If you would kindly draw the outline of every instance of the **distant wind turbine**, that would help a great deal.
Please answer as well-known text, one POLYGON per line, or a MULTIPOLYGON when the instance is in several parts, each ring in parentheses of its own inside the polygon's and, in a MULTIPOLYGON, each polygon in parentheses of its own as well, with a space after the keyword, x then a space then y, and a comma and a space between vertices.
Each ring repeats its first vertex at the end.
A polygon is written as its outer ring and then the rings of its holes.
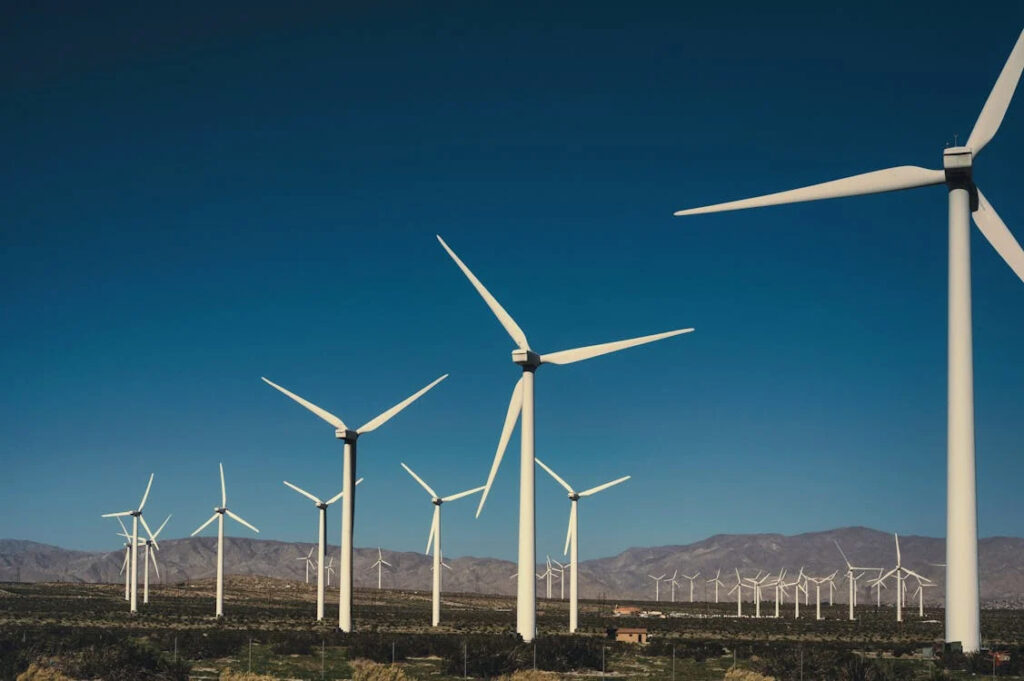
POLYGON ((377 589, 382 590, 382 570, 383 566, 392 567, 392 565, 383 559, 381 548, 378 546, 378 558, 371 567, 371 569, 376 568, 378 573, 378 584, 377 589))
MULTIPOLYGON (((339 500, 344 494, 343 490, 333 497, 325 501, 305 490, 287 481, 282 481, 285 485, 312 501, 318 510, 318 540, 316 565, 317 569, 317 621, 322 621, 325 613, 325 593, 324 564, 327 542, 327 507, 339 500)), ((309 569, 312 565, 311 559, 313 548, 310 548, 310 554, 306 556, 306 583, 309 584, 309 569)), ((362 482, 364 478, 360 478, 354 482, 356 486, 362 482)))
POLYGON ((441 531, 441 505, 483 491, 483 486, 477 487, 444 497, 440 497, 433 489, 408 466, 404 462, 400 464, 412 478, 431 496, 431 501, 434 506, 426 550, 428 554, 433 544, 432 607, 432 626, 437 627, 440 621, 441 567, 442 562, 441 531))
POLYGON ((343 473, 341 539, 341 554, 339 580, 340 591, 339 604, 339 628, 345 632, 352 632, 353 546, 353 534, 357 440, 360 436, 375 430, 388 421, 448 376, 446 373, 404 400, 380 414, 356 430, 350 430, 340 418, 265 378, 261 379, 323 420, 335 427, 335 436, 344 442, 343 459, 343 473))
POLYGON ((119 519, 128 516, 132 517, 131 547, 130 574, 130 613, 137 613, 137 589, 138 575, 137 562, 139 541, 138 526, 141 522, 148 535, 152 538, 152 534, 143 517, 143 510, 155 475, 151 474, 138 508, 134 510, 114 513, 103 514, 102 517, 114 517, 119 519))
POLYGON ((565 547, 562 554, 569 554, 570 578, 570 585, 569 630, 573 634, 578 628, 578 588, 579 536, 578 525, 579 521, 578 506, 579 500, 592 495, 629 480, 631 476, 625 476, 609 482, 578 492, 547 465, 539 459, 535 459, 537 464, 544 470, 560 485, 567 491, 570 502, 570 512, 565 547))
POLYGON ((224 519, 226 515, 255 532, 259 533, 258 529, 227 508, 226 501, 226 487, 222 462, 219 464, 221 493, 221 505, 215 508, 212 516, 190 535, 195 536, 214 521, 218 521, 217 566, 216 583, 216 606, 215 611, 216 617, 223 617, 223 581, 224 529, 224 519))
POLYGON ((149 603, 149 565, 151 562, 159 580, 159 569, 157 563, 155 551, 160 549, 156 541, 156 537, 160 534, 172 516, 169 514, 165 520, 151 536, 144 540, 145 553, 144 556, 144 578, 143 601, 144 605, 149 603))

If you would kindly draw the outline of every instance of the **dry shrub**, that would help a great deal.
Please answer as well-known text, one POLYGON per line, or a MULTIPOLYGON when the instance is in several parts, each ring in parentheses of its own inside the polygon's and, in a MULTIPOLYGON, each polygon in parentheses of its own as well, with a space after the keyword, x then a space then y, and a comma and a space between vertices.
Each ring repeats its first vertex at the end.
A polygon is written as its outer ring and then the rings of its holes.
POLYGON ((775 681, 773 677, 763 675, 752 670, 733 667, 727 671, 724 677, 725 681, 775 681))
POLYGON ((261 675, 248 672, 243 672, 226 669, 219 674, 219 681, 277 681, 274 677, 266 675, 261 675))
POLYGON ((552 672, 536 670, 519 670, 510 675, 506 675, 498 677, 498 681, 556 681, 560 678, 558 674, 552 672))
POLYGON ((410 681, 402 668, 396 665, 382 664, 367 660, 358 659, 351 662, 352 671, 352 681, 410 681))
POLYGON ((32 662, 27 669, 16 677, 16 681, 73 681, 69 677, 63 674, 60 670, 45 663, 32 662))

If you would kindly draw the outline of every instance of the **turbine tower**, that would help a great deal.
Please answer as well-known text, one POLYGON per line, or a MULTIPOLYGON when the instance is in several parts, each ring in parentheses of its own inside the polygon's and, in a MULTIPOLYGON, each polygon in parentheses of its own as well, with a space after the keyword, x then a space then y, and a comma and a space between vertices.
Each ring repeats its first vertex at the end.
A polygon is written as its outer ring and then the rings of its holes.
POLYGON ((131 556, 129 568, 130 572, 130 613, 137 613, 137 595, 138 577, 137 562, 139 541, 138 532, 138 526, 141 522, 149 537, 153 536, 143 517, 143 510, 155 475, 151 474, 138 508, 134 510, 114 513, 103 514, 102 517, 114 517, 119 519, 126 516, 132 516, 131 551, 131 556))
POLYGON ((344 442, 343 457, 343 473, 341 539, 341 555, 339 577, 339 628, 345 632, 352 632, 353 546, 354 512, 357 439, 362 435, 373 431, 388 421, 449 375, 445 374, 404 400, 379 415, 356 430, 350 430, 340 418, 265 378, 262 380, 304 407, 334 427, 336 438, 344 442))
MULTIPOLYGON (((284 484, 312 501, 318 510, 318 523, 317 572, 317 621, 322 621, 324 617, 325 605, 325 596, 324 563, 327 541, 326 537, 327 523, 327 508, 338 500, 344 495, 344 491, 325 501, 287 481, 283 481, 284 484)), ((309 555, 305 556, 306 564, 306 583, 309 583, 309 568, 311 564, 312 547, 309 555)), ((356 480, 356 485, 362 482, 363 478, 356 480)))
POLYGON ((439 235, 437 239, 471 283, 517 346, 512 353, 512 361, 521 367, 522 375, 514 388, 494 459, 477 512, 479 516, 513 430, 521 412, 522 417, 521 434, 519 521, 517 604, 517 631, 527 643, 536 636, 536 584, 528 575, 534 573, 536 561, 534 467, 534 373, 543 364, 568 364, 693 331, 692 327, 631 339, 589 346, 540 355, 531 348, 523 331, 506 311, 439 235))
POLYGON ((980 616, 977 547, 977 515, 975 458, 970 255, 970 223, 972 215, 977 228, 1019 277, 1024 281, 1024 251, 973 181, 973 161, 995 135, 1003 119, 1024 68, 1024 34, 1022 30, 964 146, 948 147, 943 151, 943 171, 911 166, 894 167, 792 190, 741 200, 675 212, 679 216, 886 192, 942 184, 947 186, 949 219, 947 487, 947 592, 945 642, 960 642, 966 654, 980 649, 980 616))
POLYGON ((578 532, 578 499, 590 496, 628 480, 632 476, 625 476, 577 493, 566 481, 559 476, 548 466, 537 458, 536 463, 541 467, 559 484, 567 491, 570 502, 570 514, 565 546, 562 555, 569 554, 570 583, 569 632, 574 633, 578 627, 578 567, 579 555, 578 532))
POLYGON ((218 521, 217 569, 216 580, 216 604, 215 613, 216 617, 223 617, 223 560, 224 538, 224 519, 226 515, 257 533, 258 529, 227 508, 226 501, 226 487, 222 462, 219 466, 221 490, 222 494, 220 507, 214 507, 214 514, 190 535, 195 536, 214 521, 218 521))
POLYGON ((425 553, 429 554, 433 544, 432 607, 432 626, 437 627, 440 621, 440 603, 442 554, 441 543, 441 505, 482 491, 485 487, 481 486, 451 495, 442 498, 408 466, 403 461, 401 465, 412 478, 430 495, 434 510, 425 553))

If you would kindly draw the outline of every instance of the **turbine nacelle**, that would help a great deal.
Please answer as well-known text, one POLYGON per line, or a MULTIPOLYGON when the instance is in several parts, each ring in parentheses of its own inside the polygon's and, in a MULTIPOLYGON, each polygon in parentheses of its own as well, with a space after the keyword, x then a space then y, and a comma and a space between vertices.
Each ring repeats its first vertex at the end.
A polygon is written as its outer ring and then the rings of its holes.
POLYGON ((338 428, 335 432, 336 438, 344 441, 348 443, 354 443, 358 438, 360 433, 358 431, 338 428))
POLYGON ((517 349, 511 352, 513 362, 521 366, 525 370, 534 370, 541 365, 542 362, 540 354, 528 349, 517 349))

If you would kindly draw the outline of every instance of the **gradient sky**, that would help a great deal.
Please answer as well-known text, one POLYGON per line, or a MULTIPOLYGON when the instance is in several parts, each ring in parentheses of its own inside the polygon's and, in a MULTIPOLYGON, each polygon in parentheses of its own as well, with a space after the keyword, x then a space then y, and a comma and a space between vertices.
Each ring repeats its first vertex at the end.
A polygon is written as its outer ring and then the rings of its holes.
MULTIPOLYGON (((328 497, 340 486, 341 448, 330 427, 260 382, 263 374, 358 425, 447 371, 452 377, 360 444, 356 545, 423 550, 430 518, 430 500, 398 466, 404 460, 444 495, 483 483, 518 369, 510 362, 511 341, 433 237, 440 232, 513 315, 540 351, 551 351, 688 326, 696 333, 571 366, 543 367, 537 379, 537 453, 580 488, 632 473, 630 482, 581 503, 581 557, 590 559, 639 545, 686 543, 717 533, 814 531, 851 524, 941 537, 945 524, 946 198, 942 188, 683 219, 672 211, 905 163, 940 168, 943 146, 965 139, 1024 22, 1020 3, 850 3, 851 7, 711 3, 401 4, 388 2, 313 5, 49 3, 5 7, 0 24, 0 172, 3 406, 0 535, 90 549, 116 549, 115 526, 98 515, 134 506, 151 471, 157 476, 146 514, 152 525, 172 511, 166 537, 186 536, 218 502, 217 461, 227 468, 229 506, 262 529, 261 538, 313 541, 316 513, 282 478, 328 497)), ((1024 286, 975 231, 972 241, 979 522, 981 535, 1024 535, 1024 286)), ((514 557, 518 438, 514 439, 483 516, 474 521, 472 499, 445 507, 445 553, 514 557)), ((976 179, 1009 226, 1024 241, 1024 198, 1018 162, 1024 152, 1024 93, 1018 93, 998 135, 977 162, 976 179)), ((569 506, 561 489, 538 471, 538 555, 561 552, 569 506)), ((339 507, 330 514, 332 542, 337 542, 339 507)))

